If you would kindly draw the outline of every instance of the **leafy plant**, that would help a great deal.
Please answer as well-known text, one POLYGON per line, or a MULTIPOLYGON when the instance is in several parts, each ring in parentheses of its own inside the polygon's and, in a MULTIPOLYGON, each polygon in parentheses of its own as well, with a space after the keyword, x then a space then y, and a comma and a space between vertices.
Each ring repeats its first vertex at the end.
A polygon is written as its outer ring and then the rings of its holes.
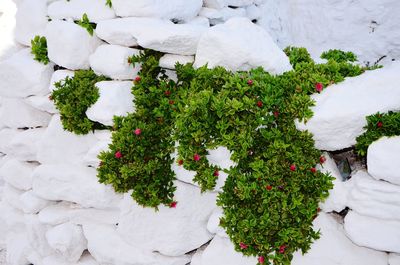
POLYGON ((356 149, 358 154, 362 156, 366 156, 369 145, 380 138, 386 136, 395 136, 400 135, 400 112, 391 112, 386 113, 378 113, 371 115, 367 117, 367 124, 364 128, 365 132, 361 135, 357 137, 356 149))
POLYGON ((96 24, 90 22, 86 13, 84 13, 81 20, 78 20, 76 23, 84 28, 88 31, 91 36, 93 36, 94 30, 96 28, 96 24))
POLYGON ((335 49, 331 49, 331 50, 322 53, 321 58, 324 59, 329 60, 333 60, 340 63, 341 62, 353 62, 357 61, 357 57, 354 53, 350 52, 346 52, 339 50, 335 49))
POLYGON ((288 46, 288 47, 284 49, 284 51, 289 58, 290 62, 293 66, 294 68, 297 64, 302 63, 309 63, 313 62, 313 61, 310 55, 307 50, 308 49, 288 46))
POLYGON ((86 115, 86 110, 98 100, 99 96, 98 88, 95 87, 95 83, 106 80, 108 79, 104 76, 98 76, 91 70, 79 70, 75 72, 74 77, 68 77, 64 80, 55 83, 56 90, 52 92, 51 97, 55 105, 60 112, 61 116, 61 119, 64 129, 79 134, 86 134, 95 129, 104 129, 104 126, 96 122, 89 120, 86 115))
POLYGON ((111 9, 112 7, 112 0, 106 0, 106 5, 110 7, 111 9))
POLYGON ((47 41, 45 37, 41 36, 35 36, 33 40, 31 40, 31 44, 32 48, 31 47, 31 52, 34 56, 34 59, 37 61, 42 63, 46 65, 49 63, 48 53, 47 46, 47 41))

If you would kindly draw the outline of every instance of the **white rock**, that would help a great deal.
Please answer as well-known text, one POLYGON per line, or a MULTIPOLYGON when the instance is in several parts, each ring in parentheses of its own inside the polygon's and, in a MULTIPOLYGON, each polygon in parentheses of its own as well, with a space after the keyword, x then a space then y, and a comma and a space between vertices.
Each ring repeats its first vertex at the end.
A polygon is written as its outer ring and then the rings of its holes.
POLYGON ((40 256, 43 257, 56 254, 55 252, 49 245, 46 238, 46 233, 50 227, 41 223, 38 218, 36 214, 30 215, 24 215, 28 239, 28 241, 33 250, 40 256))
POLYGON ((135 111, 134 103, 133 102, 134 98, 132 94, 132 87, 133 85, 131 81, 103 81, 95 84, 96 87, 99 88, 99 92, 100 96, 96 103, 89 108, 86 112, 87 117, 91 120, 99 122, 105 125, 112 126, 113 124, 113 116, 124 116, 135 111))
POLYGON ((17 189, 10 185, 6 183, 4 186, 3 191, 2 199, 14 208, 22 211, 23 208, 22 203, 20 200, 20 196, 24 193, 24 191, 17 189))
POLYGON ((7 265, 26 265, 30 264, 27 259, 27 254, 31 252, 31 248, 25 231, 21 231, 17 233, 10 233, 7 235, 6 248, 7 249, 6 262, 7 265))
POLYGON ((27 214, 35 214, 42 210, 44 208, 48 206, 53 204, 53 202, 42 199, 35 195, 32 190, 30 190, 20 195, 19 199, 21 203, 23 212, 27 214))
POLYGON ((125 47, 117 45, 109 45, 105 44, 98 47, 95 52, 91 55, 89 59, 91 67, 97 75, 104 75, 109 77, 113 79, 125 80, 130 79, 134 79, 137 75, 140 70, 139 65, 134 67, 128 63, 128 57, 139 54, 139 50, 125 47))
POLYGON ((254 5, 251 5, 246 7, 246 15, 250 20, 259 19, 262 15, 262 11, 258 6, 254 5))
POLYGON ((39 220, 43 223, 51 225, 56 225, 68 222, 79 225, 86 223, 113 224, 118 223, 119 212, 120 213, 119 209, 108 209, 104 210, 91 208, 86 209, 76 204, 68 202, 62 202, 55 205, 48 206, 39 213, 39 220))
POLYGON ((223 264, 236 265, 253 265, 257 264, 257 258, 253 257, 247 257, 243 256, 240 252, 235 251, 234 246, 229 238, 223 237, 215 236, 208 247, 204 251, 201 257, 201 263, 198 265, 219 265, 223 264))
POLYGON ((25 102, 37 110, 47 112, 52 114, 59 113, 59 112, 56 108, 53 103, 54 102, 49 99, 50 94, 46 94, 48 95, 40 96, 31 96, 23 100, 25 101, 25 102))
POLYGON ((220 225, 220 218, 223 217, 223 212, 221 208, 216 208, 210 217, 207 224, 207 228, 210 233, 215 234, 216 234, 221 237, 228 237, 228 236, 225 231, 220 225))
POLYGON ((134 17, 130 18, 124 18, 108 20, 99 22, 96 29, 96 33, 99 37, 112 44, 117 44, 125 46, 134 46, 138 44, 143 47, 167 53, 183 55, 192 55, 196 53, 196 49, 201 35, 206 31, 207 27, 194 24, 175 24, 169 21, 153 18, 141 18, 134 17))
POLYGON ((7 232, 15 231, 19 231, 19 229, 25 227, 24 222, 24 215, 22 211, 15 208, 11 205, 5 200, 1 200, 3 201, 0 201, 0 207, 1 213, 0 218, 3 223, 5 223, 5 227, 7 232))
POLYGON ((301 123, 297 124, 298 129, 307 130, 311 132, 315 141, 315 146, 319 149, 331 151, 343 149, 351 146, 356 143, 356 137, 363 133, 363 128, 367 123, 365 117, 378 112, 386 112, 390 110, 400 110, 400 103, 398 99, 400 96, 400 88, 396 85, 400 80, 398 73, 400 70, 400 62, 393 62, 391 65, 381 69, 367 72, 360 76, 351 78, 347 78, 344 82, 330 86, 319 94, 315 94, 311 97, 317 102, 315 106, 311 108, 314 113, 313 117, 305 124, 301 123))
POLYGON ((394 185, 384 181, 378 181, 369 176, 367 172, 363 171, 358 171, 346 184, 349 191, 346 205, 356 212, 365 216, 395 220, 400 221, 400 185, 394 185))
POLYGON ((60 21, 50 21, 46 28, 46 34, 48 49, 48 53, 49 59, 57 64, 69 69, 75 70, 82 69, 89 69, 89 57, 101 43, 101 42, 95 35, 91 36, 86 29, 72 22, 60 21))
POLYGON ((357 245, 366 247, 382 251, 400 253, 400 221, 394 221, 383 219, 364 216, 352 211, 350 211, 346 216, 344 220, 344 226, 347 236, 357 245))
POLYGON ((81 226, 75 225, 71 223, 65 223, 54 227, 50 229, 46 232, 46 238, 49 244, 55 251, 63 256, 67 261, 72 262, 77 262, 80 258, 83 252, 87 247, 87 242, 83 234, 81 226))
POLYGON ((219 10, 213 8, 203 7, 198 15, 208 18, 211 25, 215 25, 220 24, 225 22, 231 18, 238 17, 246 17, 246 9, 242 8, 235 8, 225 7, 219 10))
POLYGON ((131 197, 127 194, 124 199, 121 209, 121 218, 117 229, 122 238, 133 245, 151 251, 156 251, 162 254, 170 256, 179 256, 184 254, 199 247, 211 239, 212 235, 206 230, 207 222, 212 212, 216 207, 216 193, 200 193, 200 189, 191 185, 176 181, 175 199, 177 203, 176 209, 163 206, 159 206, 159 211, 155 212, 154 209, 147 208, 143 208, 135 203, 131 197))
POLYGON ((226 0, 226 5, 238 7, 243 6, 247 6, 252 4, 256 1, 252 0, 226 0))
POLYGON ((192 257, 190 264, 191 265, 201 265, 201 258, 204 251, 205 250, 198 249, 192 257))
POLYGON ((68 77, 72 78, 74 75, 74 71, 66 70, 58 70, 53 73, 53 74, 50 81, 49 91, 52 92, 57 89, 56 88, 54 85, 57 82, 64 80, 68 77))
POLYGON ((188 63, 193 63, 194 61, 194 57, 192 56, 186 56, 170 54, 166 54, 160 58, 159 65, 160 67, 170 69, 175 69, 175 65, 178 63, 184 65, 188 63))
POLYGON ((122 196, 117 195, 111 187, 99 183, 95 173, 97 173, 95 169, 82 166, 68 164, 64 163, 59 165, 41 165, 33 172, 33 190, 35 194, 44 199, 57 201, 62 200, 78 203, 84 207, 93 207, 101 209, 112 208, 118 207, 121 197, 122 196))
POLYGON ((133 1, 127 0, 113 0, 113 7, 115 10, 117 15, 123 17, 129 16, 138 17, 156 17, 166 19, 189 20, 197 15, 202 5, 203 0, 169 0, 167 5, 163 0, 137 0, 133 1))
POLYGON ((87 166, 97 167, 96 168, 99 166, 100 160, 98 157, 99 154, 103 151, 108 151, 109 149, 109 144, 111 144, 111 140, 109 141, 100 141, 90 149, 83 159, 87 166))
POLYGON ((24 0, 19 4, 17 9, 16 18, 15 39, 20 43, 24 45, 31 46, 31 40, 37 35, 43 35, 44 30, 48 22, 47 13, 47 5, 46 0, 24 0))
POLYGON ((391 253, 389 255, 389 265, 400 265, 400 256, 399 254, 391 253))
POLYGON ((7 154, 9 150, 9 145, 11 141, 16 135, 20 133, 20 131, 18 130, 7 128, 5 128, 0 130, 0 153, 7 154))
POLYGON ((321 212, 318 217, 314 221, 314 229, 316 230, 321 229, 321 238, 317 240, 311 245, 311 250, 303 256, 300 251, 295 253, 291 264, 294 265, 351 265, 387 265, 387 254, 382 252, 375 251, 367 248, 360 247, 351 242, 346 236, 341 225, 331 216, 321 212))
POLYGON ((32 188, 32 177, 31 175, 36 166, 31 163, 20 162, 20 161, 13 159, 9 159, 0 169, 0 178, 2 178, 8 183, 18 189, 23 190, 28 190, 32 188))
POLYGON ((198 26, 208 27, 206 28, 210 27, 210 22, 207 18, 202 16, 199 16, 187 22, 187 24, 200 25, 198 26))
POLYGON ((204 6, 210 8, 218 9, 222 9, 223 7, 227 6, 226 1, 227 0, 204 0, 203 3, 204 1, 204 6))
POLYGON ((282 50, 278 47, 266 31, 254 24, 249 20, 245 18, 232 18, 224 24, 215 26, 209 29, 201 38, 197 50, 195 63, 195 67, 199 67, 208 63, 208 67, 212 68, 218 66, 222 66, 230 70, 238 71, 239 70, 249 70, 261 66, 267 71, 274 74, 279 74, 292 69, 289 60, 282 50))
POLYGON ((78 135, 65 131, 62 126, 59 115, 54 115, 48 127, 44 133, 42 140, 40 141, 37 155, 38 161, 43 164, 56 164, 60 163, 83 164, 82 159, 84 156, 93 145, 97 143, 97 140, 92 133, 85 135, 78 135))
POLYGON ((398 167, 398 161, 400 161, 400 135, 395 137, 384 137, 372 143, 369 147, 367 152, 368 172, 371 176, 378 180, 380 179, 385 180, 392 183, 400 185, 400 171, 398 167))
POLYGON ((135 246, 130 245, 120 237, 120 236, 115 230, 115 226, 107 225, 94 224, 87 224, 83 225, 84 234, 88 242, 88 250, 97 261, 101 264, 130 265, 184 265, 190 261, 190 256, 169 257, 143 250, 135 246))
POLYGON ((84 254, 78 262, 72 262, 72 263, 67 261, 58 255, 49 256, 43 259, 42 264, 40 265, 99 265, 93 257, 89 254, 84 254))
POLYGON ((40 111, 32 107, 26 103, 22 99, 8 98, 3 98, 2 105, 0 109, 0 118, 5 126, 16 129, 21 128, 30 128, 43 126, 47 126, 49 122, 51 117, 48 113, 40 111))
POLYGON ((48 14, 50 18, 55 19, 66 19, 81 20, 84 13, 86 13, 90 21, 96 23, 99 21, 107 19, 111 19, 115 17, 115 13, 113 9, 108 7, 105 0, 76 0, 64 1, 56 1, 52 3, 48 6, 48 14))
POLYGON ((37 128, 21 131, 11 140, 8 146, 9 150, 8 149, 8 154, 18 160, 23 161, 37 161, 37 155, 39 144, 44 134, 45 130, 44 128, 37 128))
POLYGON ((0 96, 9 97, 26 97, 32 95, 44 95, 47 93, 47 89, 53 70, 53 64, 51 63, 45 65, 34 60, 33 56, 30 52, 30 49, 23 49, 7 59, 0 62, 0 96))

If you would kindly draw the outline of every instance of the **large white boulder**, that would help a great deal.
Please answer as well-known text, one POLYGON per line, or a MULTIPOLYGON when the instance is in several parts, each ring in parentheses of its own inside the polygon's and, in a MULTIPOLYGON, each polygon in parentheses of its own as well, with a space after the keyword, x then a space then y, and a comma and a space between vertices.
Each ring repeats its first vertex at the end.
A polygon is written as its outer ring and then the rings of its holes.
POLYGON ((11 140, 21 132, 20 130, 17 130, 9 128, 4 128, 0 130, 0 153, 5 154, 7 154, 9 150, 9 144, 11 140))
POLYGON ((18 6, 16 16, 15 39, 20 43, 27 46, 31 46, 31 40, 37 35, 42 35, 48 22, 47 13, 47 0, 23 0, 18 6))
MULTIPOLYGON (((316 230, 320 229, 321 233, 321 238, 317 240, 311 245, 311 249, 303 256, 300 251, 295 253, 291 264, 294 265, 351 265, 386 265, 388 257, 386 253, 376 251, 366 248, 360 247, 350 241, 346 236, 342 225, 333 217, 324 213, 320 213, 318 217, 314 221, 313 225, 316 230)), ((364 233, 369 230, 365 228, 364 233)))
POLYGON ((46 233, 50 227, 47 225, 41 223, 38 218, 37 214, 31 214, 29 215, 24 215, 24 222, 26 226, 27 235, 28 237, 28 241, 35 254, 41 257, 43 257, 56 254, 55 252, 50 246, 47 241, 46 237, 46 233))
POLYGON ((55 105, 54 105, 52 100, 50 100, 50 94, 46 94, 48 95, 40 96, 31 96, 27 98, 24 99, 24 102, 36 109, 40 111, 47 112, 51 114, 59 113, 58 109, 56 109, 55 105))
POLYGON ((55 20, 48 23, 46 30, 46 34, 48 49, 48 53, 49 59, 59 65, 71 70, 85 69, 89 69, 89 57, 102 42, 94 35, 92 37, 86 29, 72 22, 55 20))
POLYGON ((28 241, 28 238, 26 233, 23 229, 18 232, 12 232, 7 234, 6 245, 7 252, 6 255, 6 264, 9 265, 26 265, 30 264, 27 259, 27 255, 32 251, 32 249, 28 241))
POLYGON ((368 172, 371 176, 378 180, 380 179, 385 180, 394 184, 400 185, 400 171, 399 167, 400 155, 400 135, 395 137, 384 137, 372 143, 369 147, 367 152, 368 172))
POLYGON ((101 209, 112 208, 117 208, 122 196, 116 194, 112 188, 98 182, 96 169, 64 163, 59 165, 42 165, 34 170, 32 184, 34 193, 38 196, 44 199, 56 201, 63 200, 77 203, 85 207, 93 207, 101 209))
POLYGON ((372 71, 368 71, 360 76, 351 78, 347 78, 344 82, 330 86, 325 89, 319 94, 311 95, 316 102, 315 106, 311 108, 314 113, 313 117, 305 124, 301 123, 297 124, 298 129, 307 130, 311 132, 315 141, 315 146, 319 149, 331 151, 335 150, 339 150, 350 147, 356 143, 356 137, 363 133, 363 128, 367 123, 366 116, 380 112, 386 112, 392 110, 400 110, 400 88, 398 84, 400 81, 400 62, 393 62, 392 64, 381 69, 372 71))
POLYGON ((400 254, 390 253, 389 256, 389 265, 400 265, 400 254))
POLYGON ((87 242, 83 234, 82 227, 71 223, 65 223, 56 226, 50 229, 46 233, 46 238, 49 245, 54 251, 64 257, 67 261, 72 262, 77 262, 80 258, 83 252, 87 247, 87 242))
POLYGON ((62 256, 58 255, 54 255, 46 257, 42 260, 42 264, 40 265, 56 265, 54 264, 61 265, 100 265, 97 262, 90 254, 86 253, 80 258, 80 260, 76 262, 69 262, 65 260, 62 256))
POLYGON ((160 58, 159 65, 160 67, 170 69, 175 69, 175 65, 178 63, 184 65, 188 63, 192 63, 194 62, 194 58, 193 56, 189 56, 170 54, 166 54, 160 58))
POLYGON ((54 202, 46 200, 43 199, 39 197, 31 190, 27 191, 19 196, 20 203, 21 201, 22 211, 26 214, 36 214, 42 210, 42 209, 54 204, 54 202))
POLYGON ((22 190, 28 190, 32 188, 32 175, 31 177, 33 171, 37 166, 31 163, 21 162, 15 159, 9 159, 0 169, 0 177, 5 181, 16 188, 22 190))
POLYGON ((355 244, 381 251, 400 253, 400 221, 389 220, 365 216, 361 215, 354 211, 350 211, 346 216, 344 220, 344 227, 347 235, 355 244))
POLYGON ((9 97, 26 97, 32 95, 44 95, 47 93, 47 89, 53 70, 53 64, 51 63, 45 65, 34 60, 34 58, 29 49, 23 49, 7 59, 0 62, 0 96, 9 97))
POLYGON ((88 242, 88 250, 97 261, 101 264, 130 265, 185 265, 190 261, 190 257, 185 255, 178 257, 168 257, 149 251, 142 250, 140 247, 128 244, 129 241, 124 241, 114 228, 116 226, 92 223, 93 224, 84 224, 83 227, 84 234, 88 242))
POLYGON ((195 66, 198 67, 208 64, 209 69, 220 65, 232 71, 247 70, 261 66, 267 71, 273 74, 280 74, 292 69, 288 58, 282 50, 277 45, 266 31, 262 28, 254 24, 246 18, 232 18, 223 24, 212 27, 205 33, 201 37, 196 54, 195 66))
POLYGON ((111 19, 115 17, 115 13, 113 9, 107 6, 105 0, 73 0, 67 1, 61 0, 51 3, 48 7, 48 14, 51 19, 69 19, 78 20, 82 19, 82 15, 86 13, 90 21, 96 23, 99 21, 106 19, 111 19))
POLYGON ((134 17, 156 17, 166 19, 189 20, 197 15, 203 3, 203 0, 169 0, 167 4, 162 0, 137 0, 133 1, 127 0, 113 0, 113 7, 117 15, 123 17, 131 16, 134 17))
POLYGON ((78 135, 65 131, 61 123, 59 115, 54 115, 48 127, 47 127, 39 144, 37 155, 38 161, 43 164, 56 164, 60 163, 79 164, 83 164, 82 159, 84 156, 93 145, 97 143, 97 140, 92 132, 86 135, 78 135))
POLYGON ((36 109, 26 103, 22 99, 12 98, 3 98, 1 107, 0 108, 0 118, 5 126, 16 129, 23 128, 46 127, 50 120, 51 116, 50 114, 36 109))
POLYGON ((145 48, 151 49, 167 53, 183 55, 192 55, 196 53, 196 49, 201 35, 206 31, 207 27, 201 25, 191 24, 175 24, 170 21, 163 20, 155 18, 143 18, 133 17, 131 18, 122 18, 102 21, 98 23, 96 30, 96 34, 102 39, 112 44, 116 44, 126 46, 132 46, 139 45, 145 48))
POLYGON ((92 121, 96 121, 105 125, 112 126, 113 124, 113 116, 124 116, 135 111, 135 107, 133 102, 134 98, 132 93, 132 89, 133 83, 130 81, 103 81, 95 84, 99 91, 100 96, 96 103, 91 106, 86 112, 87 117, 92 121))
POLYGON ((176 181, 175 199, 177 202, 176 208, 171 208, 163 206, 159 206, 159 211, 149 208, 144 208, 136 204, 129 194, 126 194, 121 208, 121 215, 119 225, 117 230, 123 239, 135 246, 140 248, 170 256, 179 256, 184 254, 199 247, 211 239, 212 235, 207 230, 207 222, 211 214, 216 207, 216 193, 201 193, 199 188, 182 182, 176 181))
POLYGON ((140 70, 140 66, 133 66, 128 63, 128 57, 139 54, 139 50, 125 47, 117 45, 109 45, 105 44, 98 47, 95 52, 91 55, 89 59, 91 67, 97 75, 104 75, 113 79, 123 80, 134 79, 137 75, 140 70))
POLYGON ((98 158, 99 154, 103 151, 108 151, 109 149, 109 144, 111 144, 111 139, 107 140, 102 140, 100 141, 90 149, 83 159, 86 165, 91 166, 96 168, 98 167, 100 163, 100 159, 98 158))
POLYGON ((20 161, 37 161, 37 155, 39 144, 44 134, 45 130, 44 128, 37 128, 33 129, 25 130, 19 132, 7 145, 8 149, 7 154, 16 159, 20 161))

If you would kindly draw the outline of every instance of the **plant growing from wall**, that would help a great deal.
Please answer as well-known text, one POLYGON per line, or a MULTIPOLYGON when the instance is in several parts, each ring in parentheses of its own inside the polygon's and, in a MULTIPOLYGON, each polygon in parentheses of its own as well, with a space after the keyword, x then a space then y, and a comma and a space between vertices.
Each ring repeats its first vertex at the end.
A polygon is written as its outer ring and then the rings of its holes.
POLYGON ((49 63, 48 53, 47 46, 47 41, 45 37, 41 36, 35 36, 34 39, 31 40, 31 52, 34 56, 34 59, 37 61, 42 63, 46 65, 49 63))
POLYGON ((355 54, 351 52, 345 52, 340 50, 334 49, 327 51, 322 53, 321 58, 324 59, 329 60, 333 60, 337 62, 353 62, 357 61, 357 58, 355 54))
POLYGON ((295 69, 274 77, 260 68, 245 72, 232 73, 220 67, 209 69, 205 66, 195 70, 191 65, 176 65, 177 81, 170 80, 157 64, 161 54, 153 51, 146 51, 142 54, 129 59, 129 63, 142 63, 142 68, 132 90, 137 111, 125 117, 116 117, 110 150, 100 154, 101 163, 98 172, 100 182, 113 185, 116 191, 125 192, 132 190, 132 196, 141 206, 157 207, 160 203, 175 208, 173 197, 175 176, 171 168, 175 142, 179 142, 177 163, 187 169, 198 172, 194 179, 204 192, 214 187, 221 169, 209 163, 206 158, 207 150, 224 145, 232 152, 232 159, 237 165, 225 171, 230 174, 217 201, 225 213, 220 225, 225 228, 236 249, 247 255, 259 256, 259 264, 289 265, 294 252, 298 250, 305 252, 310 248, 311 242, 319 237, 319 232, 312 229, 312 222, 318 212, 318 203, 328 196, 328 192, 332 185, 332 177, 316 170, 315 165, 326 160, 314 146, 311 134, 296 130, 295 120, 308 120, 312 115, 310 108, 313 104, 309 94, 321 91, 330 84, 342 81, 345 77, 359 75, 367 69, 344 61, 330 60, 324 64, 315 64, 305 49, 290 48, 285 49, 295 69))
POLYGON ((106 0, 106 5, 111 8, 112 8, 112 0, 106 0))
POLYGON ((380 138, 386 136, 395 136, 400 135, 400 112, 393 112, 391 111, 387 113, 377 113, 373 115, 367 116, 367 124, 364 128, 366 131, 361 135, 357 137, 356 149, 357 153, 361 156, 366 156, 369 145, 380 138))
POLYGON ((86 134, 96 129, 104 129, 104 126, 96 122, 90 121, 86 115, 86 110, 98 100, 99 96, 98 88, 94 86, 98 82, 106 80, 108 79, 104 76, 98 76, 91 70, 77 70, 73 77, 69 77, 54 84, 56 88, 52 93, 50 97, 59 111, 60 111, 61 119, 64 129, 77 134, 86 134))
POLYGON ((94 30, 96 28, 96 24, 91 22, 90 21, 86 13, 84 13, 81 20, 76 21, 77 24, 86 29, 91 36, 93 36, 94 30))

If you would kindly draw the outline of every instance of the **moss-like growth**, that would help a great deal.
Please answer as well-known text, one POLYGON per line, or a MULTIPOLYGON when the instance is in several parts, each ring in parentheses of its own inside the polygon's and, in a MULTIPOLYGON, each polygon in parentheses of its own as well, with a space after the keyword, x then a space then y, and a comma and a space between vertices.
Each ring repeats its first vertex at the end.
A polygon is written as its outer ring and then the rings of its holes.
POLYGON ((41 36, 35 36, 33 40, 31 40, 31 52, 34 56, 34 59, 37 61, 42 63, 46 65, 49 63, 48 53, 47 46, 47 41, 45 37, 41 36))
POLYGON ((346 52, 339 50, 335 49, 324 52, 323 52, 321 56, 322 59, 331 60, 338 62, 353 62, 357 61, 357 57, 354 53, 350 52, 346 52))

